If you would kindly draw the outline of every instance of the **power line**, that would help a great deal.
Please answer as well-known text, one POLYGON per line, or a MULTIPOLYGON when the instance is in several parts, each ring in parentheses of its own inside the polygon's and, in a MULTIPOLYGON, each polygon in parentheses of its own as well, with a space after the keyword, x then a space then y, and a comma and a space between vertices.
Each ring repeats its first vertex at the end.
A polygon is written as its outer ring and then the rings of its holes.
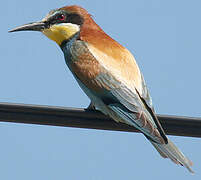
MULTIPOLYGON (((83 109, 61 107, 47 106, 32 105, 22 104, 4 103, 0 103, 0 122, 9 122, 18 123, 33 124, 46 125, 59 126, 72 127, 94 129, 111 130, 120 131, 135 132, 139 132, 133 127, 129 126, 122 123, 117 123, 101 113, 97 111, 91 111, 83 109)), ((157 115, 157 116, 163 127, 166 133, 170 135, 184 136, 195 137, 201 137, 201 118, 184 117, 180 116, 162 115, 157 115)))

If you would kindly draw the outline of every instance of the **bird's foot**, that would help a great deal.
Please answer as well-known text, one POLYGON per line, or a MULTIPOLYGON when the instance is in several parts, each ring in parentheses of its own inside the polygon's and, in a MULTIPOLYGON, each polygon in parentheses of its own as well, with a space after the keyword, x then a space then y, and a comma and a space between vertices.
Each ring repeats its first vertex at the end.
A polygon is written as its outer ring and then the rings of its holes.
POLYGON ((96 109, 92 102, 91 102, 87 108, 86 109, 86 110, 91 111, 97 110, 96 109))

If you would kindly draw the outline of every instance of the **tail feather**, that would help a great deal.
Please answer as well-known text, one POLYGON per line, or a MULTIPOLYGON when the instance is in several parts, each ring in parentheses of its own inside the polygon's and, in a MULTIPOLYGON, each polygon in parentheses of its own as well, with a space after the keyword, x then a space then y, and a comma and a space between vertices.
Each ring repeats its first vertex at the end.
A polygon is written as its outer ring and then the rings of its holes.
POLYGON ((159 144, 152 141, 150 141, 152 144, 160 154, 163 158, 167 158, 171 159, 174 163, 179 164, 186 167, 191 173, 195 173, 194 172, 191 168, 191 167, 193 164, 190 160, 186 158, 182 152, 168 139, 168 144, 159 144))

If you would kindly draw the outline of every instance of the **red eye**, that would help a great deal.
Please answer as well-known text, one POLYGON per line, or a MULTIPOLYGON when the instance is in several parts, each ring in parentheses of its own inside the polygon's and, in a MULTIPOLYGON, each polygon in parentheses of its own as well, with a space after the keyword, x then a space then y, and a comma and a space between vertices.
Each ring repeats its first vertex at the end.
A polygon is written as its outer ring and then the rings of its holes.
POLYGON ((58 16, 58 20, 63 21, 65 20, 65 15, 62 14, 58 16))

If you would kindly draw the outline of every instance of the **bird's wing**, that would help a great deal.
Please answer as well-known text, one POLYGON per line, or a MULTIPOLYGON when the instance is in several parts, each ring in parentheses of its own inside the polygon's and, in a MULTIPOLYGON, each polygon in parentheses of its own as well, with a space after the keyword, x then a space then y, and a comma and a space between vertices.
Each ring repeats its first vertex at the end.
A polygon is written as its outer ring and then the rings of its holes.
MULTIPOLYGON (((122 123, 123 122, 130 125, 135 127, 145 134, 147 138, 148 138, 158 143, 165 143, 166 141, 166 137, 160 132, 162 131, 163 132, 161 128, 156 122, 152 115, 152 112, 150 112, 151 108, 149 108, 144 99, 142 99, 137 91, 130 90, 127 86, 120 82, 115 79, 111 74, 103 73, 96 77, 96 82, 101 83, 103 87, 108 87, 112 88, 110 90, 106 89, 104 89, 104 91, 97 93, 97 94, 102 101, 108 106, 111 111, 116 113, 118 117, 117 122, 120 118, 122 123), (116 87, 113 86, 114 82, 116 87)), ((111 117, 115 119, 116 115, 114 117, 112 112, 111 117)))
POLYGON ((108 52, 113 52, 114 48, 107 47, 107 54, 99 50, 92 45, 88 44, 88 48, 91 53, 100 64, 102 68, 101 73, 95 78, 96 84, 101 84, 101 88, 106 87, 102 92, 104 93, 98 93, 102 99, 112 111, 119 115, 119 116, 126 123, 134 126, 145 134, 149 138, 156 142, 167 143, 167 139, 163 130, 154 112, 151 99, 143 77, 136 63, 134 58, 130 52, 124 48, 120 47, 119 51, 114 53, 109 54, 108 52), (114 57, 115 53, 119 54, 119 57, 114 57), (109 100, 108 102, 107 97, 109 100))
POLYGON ((154 120, 155 124, 156 124, 161 135, 165 141, 165 143, 168 143, 168 140, 162 127, 155 113, 154 108, 152 103, 152 99, 150 95, 143 76, 141 73, 142 85, 142 93, 140 94, 138 93, 140 98, 143 102, 145 106, 148 111, 152 116, 152 117, 154 120))

